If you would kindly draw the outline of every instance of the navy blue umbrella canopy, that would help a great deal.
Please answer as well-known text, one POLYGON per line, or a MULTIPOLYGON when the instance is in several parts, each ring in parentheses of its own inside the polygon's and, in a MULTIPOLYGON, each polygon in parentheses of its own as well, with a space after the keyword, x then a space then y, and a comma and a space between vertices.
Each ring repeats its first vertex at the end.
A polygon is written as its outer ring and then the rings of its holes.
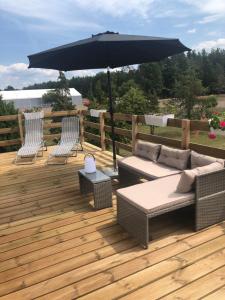
POLYGON ((90 38, 47 50, 39 53, 28 56, 30 62, 29 67, 32 68, 44 68, 65 71, 88 69, 112 68, 148 62, 155 62, 167 57, 186 51, 191 50, 184 46, 178 39, 155 37, 132 35, 128 35, 108 32, 100 34, 94 35, 90 38))
POLYGON ((109 98, 109 110, 111 117, 112 136, 113 158, 114 172, 116 169, 116 150, 115 145, 114 122, 113 113, 114 113, 110 74, 109 68, 113 68, 149 62, 157 62, 167 57, 187 51, 191 50, 183 45, 178 39, 146 36, 121 34, 107 31, 107 32, 94 35, 90 38, 84 39, 79 41, 54 48, 28 56, 29 60, 29 68, 38 68, 53 69, 63 71, 67 71, 89 69, 95 69, 108 68, 107 74, 108 78, 109 98))

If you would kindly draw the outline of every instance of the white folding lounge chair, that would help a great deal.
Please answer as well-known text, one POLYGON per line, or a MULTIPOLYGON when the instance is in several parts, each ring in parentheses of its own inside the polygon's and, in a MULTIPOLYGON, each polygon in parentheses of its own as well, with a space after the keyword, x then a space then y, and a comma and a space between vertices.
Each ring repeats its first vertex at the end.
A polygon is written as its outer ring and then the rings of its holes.
POLYGON ((77 117, 66 117, 62 119, 62 127, 61 140, 53 151, 49 156, 48 159, 47 164, 66 164, 69 157, 74 156, 78 155, 77 154, 78 149, 83 150, 82 146, 79 139, 79 118, 77 117), (57 158, 65 158, 63 162, 57 161, 56 157, 57 158))
POLYGON ((17 155, 15 161, 16 164, 30 164, 34 163, 39 153, 43 156, 44 146, 46 149, 44 150, 48 150, 44 144, 43 137, 43 120, 41 117, 44 115, 41 113, 26 113, 25 116, 25 139, 24 143, 17 153, 17 155), (28 159, 30 158, 31 160, 28 159))
POLYGON ((41 119, 45 118, 44 117, 44 111, 40 111, 38 112, 24 113, 24 116, 25 120, 41 119))

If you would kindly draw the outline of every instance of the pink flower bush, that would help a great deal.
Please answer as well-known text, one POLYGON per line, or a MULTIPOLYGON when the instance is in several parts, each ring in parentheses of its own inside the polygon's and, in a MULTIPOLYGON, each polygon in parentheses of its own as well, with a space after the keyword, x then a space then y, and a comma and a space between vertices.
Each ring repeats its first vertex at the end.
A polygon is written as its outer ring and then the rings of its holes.
POLYGON ((217 139, 216 138, 217 131, 219 135, 220 133, 220 131, 224 133, 225 131, 225 112, 222 113, 214 112, 211 117, 211 119, 209 119, 209 123, 210 131, 208 135, 209 138, 213 140, 213 139, 217 139))
POLYGON ((223 128, 225 128, 225 121, 221 121, 220 123, 220 127, 223 128))

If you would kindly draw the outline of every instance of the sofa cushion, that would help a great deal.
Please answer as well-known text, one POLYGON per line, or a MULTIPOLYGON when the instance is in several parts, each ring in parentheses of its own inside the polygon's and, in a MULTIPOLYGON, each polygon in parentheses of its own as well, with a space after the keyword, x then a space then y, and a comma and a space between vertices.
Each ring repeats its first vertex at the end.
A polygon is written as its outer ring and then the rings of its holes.
POLYGON ((192 170, 194 168, 200 167, 211 164, 211 163, 218 162, 224 166, 224 160, 222 159, 215 158, 213 157, 200 154, 194 151, 191 151, 191 166, 192 170))
POLYGON ((224 169, 223 168, 223 167, 220 163, 216 162, 205 166, 189 170, 185 170, 181 175, 180 181, 179 182, 177 186, 177 192, 184 193, 191 192, 189 191, 193 190, 196 177, 196 176, 213 172, 224 169))
POLYGON ((181 172, 180 170, 169 167, 163 164, 156 163, 147 159, 135 156, 131 156, 118 160, 118 164, 120 167, 120 165, 125 167, 138 173, 142 176, 149 179, 155 179, 171 175, 177 174, 181 172))
POLYGON ((181 176, 180 174, 176 175, 170 176, 164 178, 139 184, 125 188, 117 190, 117 195, 126 201, 148 214, 156 214, 162 210, 167 211, 173 210, 177 206, 183 206, 188 205, 194 203, 195 199, 195 193, 192 192, 188 193, 180 193, 176 192, 176 188, 181 176))
POLYGON ((162 145, 160 155, 158 161, 160 163, 162 163, 171 167, 181 170, 187 169, 187 166, 190 155, 190 150, 181 150, 168 147, 162 145))
POLYGON ((149 159, 153 161, 157 161, 158 156, 160 151, 161 145, 159 144, 152 143, 144 141, 138 140, 135 145, 135 155, 141 157, 149 159))

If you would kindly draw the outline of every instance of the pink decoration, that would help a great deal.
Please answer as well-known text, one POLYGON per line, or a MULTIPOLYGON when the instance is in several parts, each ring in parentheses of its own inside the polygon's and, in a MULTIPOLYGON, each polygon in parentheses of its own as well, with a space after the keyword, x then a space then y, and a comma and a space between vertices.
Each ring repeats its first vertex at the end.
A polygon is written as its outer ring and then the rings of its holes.
POLYGON ((213 132, 209 132, 208 137, 211 139, 216 139, 216 134, 213 132))

